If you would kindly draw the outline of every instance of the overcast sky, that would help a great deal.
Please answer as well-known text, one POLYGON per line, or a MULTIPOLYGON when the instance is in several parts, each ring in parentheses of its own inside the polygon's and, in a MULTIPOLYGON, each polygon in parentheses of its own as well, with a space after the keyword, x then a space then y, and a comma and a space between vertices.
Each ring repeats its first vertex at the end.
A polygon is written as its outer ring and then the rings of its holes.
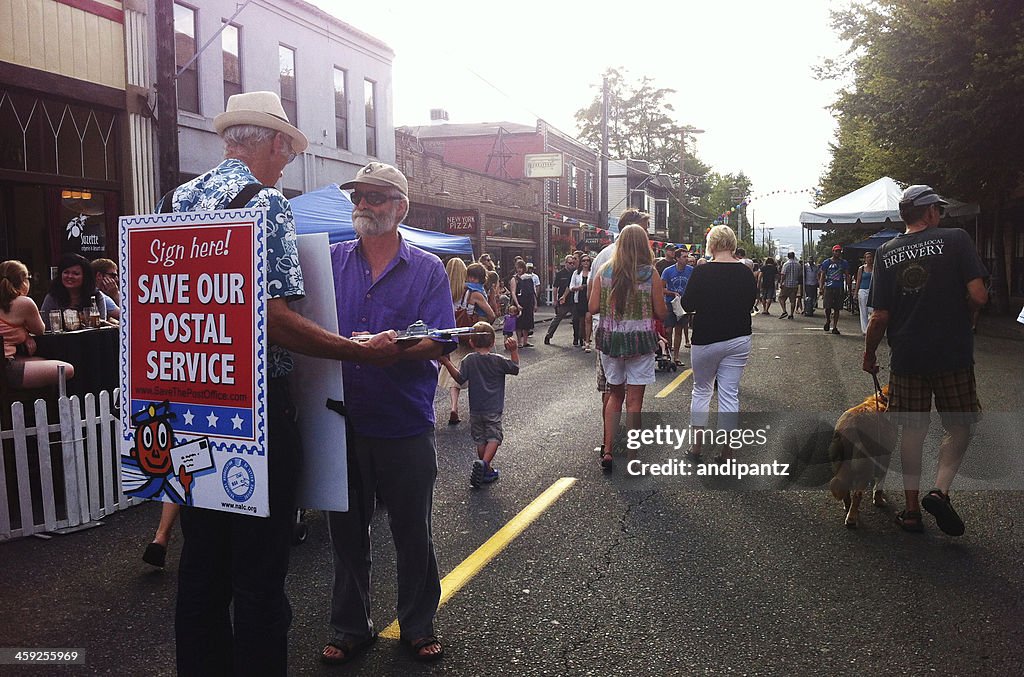
MULTIPOLYGON (((678 90, 671 98, 678 122, 707 130, 695 140, 699 156, 720 173, 744 171, 753 181, 753 195, 815 187, 827 164, 835 124, 826 108, 834 99, 835 83, 815 80, 812 67, 845 51, 830 25, 829 10, 847 5, 846 0, 704 0, 648 0, 644 2, 525 0, 501 3, 478 0, 445 0, 437 2, 312 0, 346 22, 385 41, 394 51, 394 125, 427 124, 431 107, 446 108, 453 123, 507 120, 532 125, 538 116, 575 135, 574 113, 591 101, 606 67, 625 67, 632 78, 650 77, 656 86, 678 90)), ((754 220, 778 227, 798 225, 799 211, 811 207, 810 195, 760 197, 753 202, 754 220)))

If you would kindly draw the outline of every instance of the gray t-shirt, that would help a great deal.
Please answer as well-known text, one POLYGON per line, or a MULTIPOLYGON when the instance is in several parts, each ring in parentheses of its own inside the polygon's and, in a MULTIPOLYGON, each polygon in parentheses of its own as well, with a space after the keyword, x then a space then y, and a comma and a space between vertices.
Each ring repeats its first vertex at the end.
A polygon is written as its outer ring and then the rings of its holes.
POLYGON ((505 391, 505 374, 518 375, 520 366, 504 356, 493 353, 484 354, 472 352, 463 359, 459 369, 460 375, 457 379, 460 384, 469 381, 469 401, 471 414, 500 414, 503 410, 505 391))

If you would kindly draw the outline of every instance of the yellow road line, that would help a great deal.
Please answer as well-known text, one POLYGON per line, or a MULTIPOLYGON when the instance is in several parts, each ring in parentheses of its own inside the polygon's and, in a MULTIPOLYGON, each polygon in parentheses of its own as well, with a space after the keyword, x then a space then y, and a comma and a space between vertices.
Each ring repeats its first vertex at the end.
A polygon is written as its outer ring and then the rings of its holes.
POLYGON ((682 384, 688 378, 692 375, 692 369, 686 369, 668 385, 658 393, 656 394, 655 398, 662 398, 666 397, 682 384))
MULTIPOLYGON (((566 491, 576 482, 577 478, 565 477, 555 482, 446 576, 441 582, 441 596, 438 607, 442 606, 524 530, 543 513, 566 491)), ((381 632, 380 636, 391 639, 400 639, 399 622, 395 620, 381 632)))

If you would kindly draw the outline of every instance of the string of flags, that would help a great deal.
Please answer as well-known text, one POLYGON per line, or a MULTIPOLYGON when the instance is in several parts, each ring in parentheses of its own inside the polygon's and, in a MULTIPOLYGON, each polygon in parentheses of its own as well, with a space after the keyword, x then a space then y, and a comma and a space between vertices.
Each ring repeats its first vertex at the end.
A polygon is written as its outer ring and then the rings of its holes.
MULTIPOLYGON (((724 223, 728 217, 744 208, 748 205, 756 200, 783 194, 793 195, 804 194, 810 194, 817 198, 821 193, 820 188, 808 188, 791 190, 781 189, 749 196, 745 197, 741 202, 722 213, 713 221, 712 225, 718 225, 724 223)), ((710 226, 707 227, 706 232, 710 231, 710 226)))

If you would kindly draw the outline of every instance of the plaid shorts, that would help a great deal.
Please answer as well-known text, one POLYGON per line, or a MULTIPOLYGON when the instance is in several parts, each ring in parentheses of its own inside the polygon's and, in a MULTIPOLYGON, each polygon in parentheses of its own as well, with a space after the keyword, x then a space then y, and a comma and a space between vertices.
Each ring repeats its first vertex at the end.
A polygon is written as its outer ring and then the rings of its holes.
POLYGON ((930 375, 891 374, 888 412, 893 415, 894 423, 916 427, 926 427, 929 422, 933 396, 944 427, 952 425, 972 425, 981 419, 981 407, 977 392, 973 367, 930 375))

